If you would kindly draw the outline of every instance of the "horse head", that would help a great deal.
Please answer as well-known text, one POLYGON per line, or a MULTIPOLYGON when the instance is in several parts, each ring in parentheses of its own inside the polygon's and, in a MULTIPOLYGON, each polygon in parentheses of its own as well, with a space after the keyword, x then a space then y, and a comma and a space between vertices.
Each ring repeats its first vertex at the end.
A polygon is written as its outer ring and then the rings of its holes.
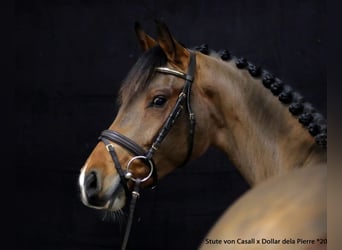
POLYGON ((199 89, 194 83, 198 76, 196 61, 196 53, 183 47, 171 34, 168 28, 164 23, 156 22, 158 37, 156 41, 143 31, 138 23, 135 27, 136 33, 143 52, 141 56, 128 74, 120 89, 120 107, 116 116, 109 128, 101 133, 99 141, 82 167, 79 182, 82 200, 85 205, 100 209, 106 209, 114 211, 123 208, 127 197, 137 181, 144 187, 154 185, 158 179, 163 177, 192 158, 196 157, 204 152, 209 145, 209 141, 205 139, 209 137, 208 122, 200 117, 209 113, 204 105, 205 99, 192 98, 199 89))

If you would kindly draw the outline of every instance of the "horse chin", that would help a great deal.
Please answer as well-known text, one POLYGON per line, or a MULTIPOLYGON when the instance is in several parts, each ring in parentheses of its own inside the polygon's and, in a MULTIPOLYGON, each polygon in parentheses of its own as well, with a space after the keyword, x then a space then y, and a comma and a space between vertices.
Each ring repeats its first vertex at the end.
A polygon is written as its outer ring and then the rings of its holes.
POLYGON ((120 210, 125 206, 126 198, 124 190, 122 188, 118 188, 121 189, 118 191, 116 196, 109 199, 102 205, 94 205, 90 203, 85 199, 83 198, 81 199, 84 205, 91 208, 99 210, 103 210, 112 211, 112 212, 120 210))
POLYGON ((117 211, 122 209, 125 205, 126 200, 126 196, 124 191, 122 187, 118 187, 119 191, 118 193, 117 191, 117 195, 109 200, 108 201, 103 208, 109 211, 117 211))

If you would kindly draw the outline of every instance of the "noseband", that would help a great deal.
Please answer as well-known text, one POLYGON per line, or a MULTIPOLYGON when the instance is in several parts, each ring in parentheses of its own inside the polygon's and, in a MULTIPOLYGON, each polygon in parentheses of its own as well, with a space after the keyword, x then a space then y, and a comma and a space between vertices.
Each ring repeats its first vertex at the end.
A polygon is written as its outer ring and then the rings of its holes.
MULTIPOLYGON (((159 67, 155 68, 155 72, 172 75, 184 79, 185 83, 171 112, 167 119, 164 123, 151 146, 147 151, 132 140, 116 131, 112 130, 104 130, 99 137, 99 138, 105 145, 113 161, 115 167, 120 178, 120 182, 125 191, 127 197, 132 196, 126 183, 130 180, 134 182, 135 186, 132 192, 133 198, 131 202, 131 209, 130 216, 132 218, 136 199, 139 195, 139 184, 146 181, 151 177, 153 178, 153 186, 156 186, 158 179, 157 170, 153 158, 154 153, 158 150, 160 146, 184 108, 183 105, 185 105, 188 116, 189 130, 187 141, 188 141, 188 147, 187 154, 181 166, 187 163, 191 155, 193 147, 193 142, 195 126, 195 116, 191 108, 191 104, 190 100, 192 83, 193 83, 196 64, 196 60, 195 53, 190 52, 190 59, 187 73, 185 73, 165 67, 159 67), (112 142, 115 143, 129 151, 134 156, 129 161, 124 172, 119 161, 112 142), (138 160, 142 161, 149 169, 148 175, 143 178, 134 177, 130 169, 133 162, 138 160)), ((126 229, 126 232, 122 249, 125 249, 128 239, 131 221, 129 218, 129 224, 126 229)))

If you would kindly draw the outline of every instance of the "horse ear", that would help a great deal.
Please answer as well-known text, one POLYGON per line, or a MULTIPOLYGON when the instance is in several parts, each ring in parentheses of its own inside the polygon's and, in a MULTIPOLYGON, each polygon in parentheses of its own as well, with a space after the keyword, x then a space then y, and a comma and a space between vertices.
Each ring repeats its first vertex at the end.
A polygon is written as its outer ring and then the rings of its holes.
POLYGON ((137 21, 135 24, 135 31, 137 36, 139 40, 140 45, 143 51, 146 51, 153 47, 157 45, 157 43, 153 38, 146 34, 144 30, 143 30, 141 26, 137 21))
POLYGON ((178 66, 182 69, 186 69, 187 66, 189 61, 190 55, 189 51, 180 44, 171 34, 166 24, 160 21, 155 20, 157 29, 158 39, 158 43, 159 45, 163 50, 167 57, 170 62, 178 66))

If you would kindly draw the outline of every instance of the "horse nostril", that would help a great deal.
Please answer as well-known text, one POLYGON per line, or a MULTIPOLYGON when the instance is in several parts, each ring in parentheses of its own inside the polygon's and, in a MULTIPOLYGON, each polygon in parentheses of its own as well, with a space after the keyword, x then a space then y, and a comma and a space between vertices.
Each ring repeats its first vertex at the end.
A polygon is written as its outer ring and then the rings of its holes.
POLYGON ((100 190, 100 185, 97 176, 95 172, 90 172, 90 173, 86 175, 85 180, 85 192, 89 200, 94 199, 98 194, 100 190))

